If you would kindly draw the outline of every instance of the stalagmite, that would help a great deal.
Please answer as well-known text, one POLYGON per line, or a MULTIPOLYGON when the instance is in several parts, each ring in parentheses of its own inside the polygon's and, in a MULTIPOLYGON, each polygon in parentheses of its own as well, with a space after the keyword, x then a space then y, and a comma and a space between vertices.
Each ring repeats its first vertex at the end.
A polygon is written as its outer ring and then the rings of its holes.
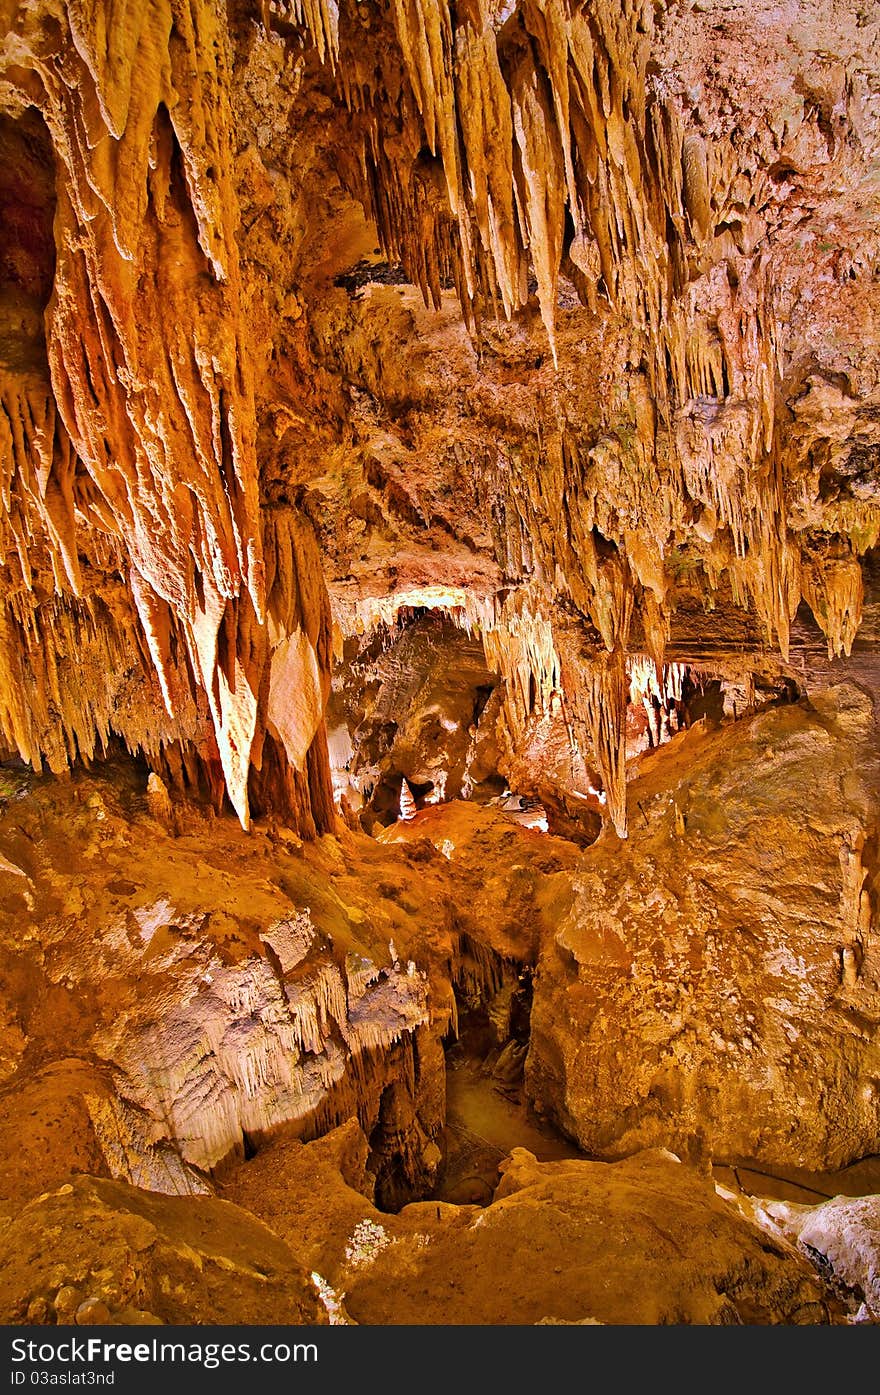
POLYGON ((417 808, 413 794, 408 783, 404 777, 401 783, 399 814, 400 819, 404 821, 410 821, 416 816, 417 808))
POLYGON ((150 772, 147 783, 146 798, 147 806, 153 816, 168 827, 172 827, 174 822, 174 812, 172 802, 167 788, 162 780, 155 772, 150 772))

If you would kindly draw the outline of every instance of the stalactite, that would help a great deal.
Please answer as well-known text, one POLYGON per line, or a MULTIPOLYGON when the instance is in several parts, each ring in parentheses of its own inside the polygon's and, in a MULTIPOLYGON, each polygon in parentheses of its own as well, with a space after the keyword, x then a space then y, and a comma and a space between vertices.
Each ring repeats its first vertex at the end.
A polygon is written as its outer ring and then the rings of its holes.
POLYGON ((8 565, 14 557, 18 564, 20 584, 29 590, 33 584, 36 569, 51 570, 55 587, 81 593, 81 576, 76 541, 75 507, 73 485, 76 463, 65 428, 60 423, 48 383, 38 379, 31 381, 9 373, 0 375, 0 568, 8 565))
POLYGON ((685 681, 691 676, 688 666, 680 663, 658 664, 651 656, 635 654, 630 656, 627 667, 629 678, 629 702, 644 708, 652 745, 656 746, 673 734, 673 723, 677 730, 683 721, 682 707, 685 681))
POLYGON ((864 590, 861 566, 855 556, 845 554, 838 556, 820 555, 804 567, 803 578, 804 596, 827 640, 829 658, 849 655, 861 621, 864 590))
POLYGON ((516 234, 512 159, 514 124, 509 93, 500 65, 498 49, 484 0, 474 0, 473 5, 459 8, 455 36, 455 59, 460 127, 477 229, 486 255, 493 269, 504 311, 509 317, 522 302, 523 267, 516 234))
POLYGON ((38 771, 44 761, 54 773, 63 773, 79 756, 89 760, 106 747, 112 732, 121 736, 133 750, 143 750, 148 757, 157 755, 164 744, 181 737, 199 742, 204 716, 193 697, 179 702, 173 723, 168 717, 158 692, 151 690, 152 674, 140 655, 137 620, 122 586, 102 596, 93 595, 80 600, 63 595, 41 604, 26 596, 13 597, 0 606, 0 675, 0 736, 38 771))
POLYGON ((505 703, 514 731, 522 731, 535 705, 548 706, 554 693, 561 690, 560 666, 554 645, 550 611, 543 605, 539 591, 530 593, 525 588, 507 597, 491 619, 484 617, 483 637, 488 665, 504 676, 506 688, 505 703))
MULTIPOLYGON (((47 318, 47 352, 60 428, 52 404, 14 387, 0 392, 0 492, 6 516, 0 546, 5 554, 10 532, 26 587, 30 580, 34 519, 43 527, 57 588, 81 592, 76 533, 82 520, 110 528, 120 550, 168 715, 178 718, 180 693, 172 691, 172 642, 186 645, 192 673, 206 698, 229 799, 247 827, 252 756, 258 772, 267 720, 305 788, 285 802, 285 812, 308 828, 327 827, 329 771, 322 766, 320 731, 329 678, 329 623, 320 575, 307 579, 315 551, 297 551, 301 540, 289 533, 280 558, 299 580, 293 597, 279 597, 278 566, 267 584, 256 464, 254 396, 240 282, 233 160, 229 49, 225 13, 215 2, 191 7, 167 0, 108 17, 102 4, 76 0, 58 17, 50 6, 21 7, 11 42, 0 55, 0 71, 43 114, 57 164, 55 279, 47 318), (90 481, 76 496, 75 459, 90 481), (267 628, 267 596, 274 585, 275 607, 267 628)), ((297 16, 320 22, 322 57, 335 52, 333 18, 317 5, 296 9, 297 16)), ((77 724, 76 748, 85 752, 95 740, 77 724)))
POLYGON ((627 837, 625 727, 628 687, 625 655, 620 650, 601 656, 589 670, 584 683, 585 706, 591 730, 592 743, 603 779, 607 802, 607 815, 621 838, 627 837))
MULTIPOLYGON (((813 562, 813 528, 858 554, 878 540, 877 507, 864 498, 824 497, 812 446, 832 441, 827 395, 795 404, 796 432, 777 408, 794 355, 770 237, 775 195, 766 161, 789 141, 828 154, 817 111, 794 101, 791 129, 750 138, 725 127, 709 140, 676 73, 658 71, 653 49, 664 42, 661 11, 644 0, 599 0, 583 9, 555 0, 525 0, 502 15, 482 0, 392 0, 381 35, 330 0, 281 0, 261 6, 262 25, 311 39, 351 114, 352 150, 340 151, 341 178, 374 215, 379 243, 437 307, 454 286, 476 346, 493 305, 510 318, 536 297, 561 382, 568 366, 557 300, 563 266, 599 322, 623 335, 595 421, 578 424, 556 390, 547 391, 533 435, 481 465, 497 566, 512 589, 506 599, 448 593, 448 603, 474 619, 506 684, 505 722, 514 739, 563 692, 549 615, 560 601, 596 629, 611 661, 595 692, 585 693, 582 729, 597 735, 612 786, 620 782, 610 740, 619 723, 588 715, 612 707, 635 610, 651 657, 662 665, 679 588, 675 560, 699 567, 711 590, 726 576, 736 602, 751 606, 784 656, 803 588, 836 654, 851 647, 860 609, 854 567, 813 562)), ((333 827, 323 716, 330 662, 329 621, 309 533, 286 509, 259 509, 254 398, 239 265, 227 24, 218 0, 191 8, 161 0, 110 24, 96 0, 77 0, 58 17, 47 4, 26 8, 0 63, 21 104, 36 103, 48 126, 58 168, 55 286, 47 317, 53 399, 37 384, 0 386, 0 549, 25 589, 35 569, 51 573, 57 593, 83 590, 77 540, 87 527, 125 571, 168 715, 177 713, 180 643, 210 714, 228 793, 244 825, 254 809, 280 812, 307 833, 333 827)), ((383 616, 406 603, 395 595, 355 603, 383 616)), ((9 730, 26 720, 7 699, 9 730)))
MULTIPOLYGON (((458 935, 450 971, 450 978, 467 1000, 485 1002, 492 998, 505 984, 515 982, 522 965, 516 961, 505 957, 465 932, 458 935)), ((452 1026, 457 1033, 457 1017, 452 1026)))
POLYGON ((109 1025, 98 1043, 100 1053, 115 1064, 126 1118, 137 1120, 147 1171, 157 1148, 173 1142, 187 1164, 210 1171, 240 1146, 242 1132, 258 1137, 284 1125, 306 1138, 317 1136, 357 1112, 368 1131, 376 1124, 381 1093, 390 1083, 402 1083, 413 1097, 417 1088, 412 1045, 414 1034, 430 1022, 428 979, 412 965, 378 964, 365 955, 350 952, 340 967, 302 911, 295 931, 285 937, 284 925, 274 926, 263 936, 272 953, 229 962, 207 949, 203 940, 182 939, 168 951, 180 974, 190 973, 177 998, 164 1001, 160 1015, 109 1025))
POLYGON ((667 607, 657 600, 653 592, 643 592, 639 602, 639 613, 645 638, 645 647, 656 667, 662 668, 670 634, 671 616, 667 607))
POLYGON ((605 791, 605 814, 621 837, 627 837, 626 790, 626 714, 629 695, 626 643, 631 605, 630 601, 621 619, 625 627, 620 633, 621 643, 609 650, 591 641, 582 623, 572 622, 556 625, 554 632, 560 657, 563 689, 569 718, 574 728, 584 734, 594 753, 605 791))
POLYGON ((518 159, 516 190, 524 244, 530 251, 536 277, 542 316, 555 363, 557 359, 555 328, 558 272, 562 254, 565 206, 564 172, 552 115, 552 100, 543 75, 529 60, 523 60, 512 74, 511 95, 518 159))
MULTIPOLYGON (((518 463, 499 461, 496 558, 508 577, 544 575, 610 638, 605 579, 598 572, 589 533, 596 527, 628 557, 633 578, 654 598, 638 601, 655 658, 661 663, 676 591, 664 561, 676 535, 690 527, 710 581, 728 571, 734 591, 753 607, 784 657, 800 595, 799 544, 791 530, 777 411, 785 325, 775 294, 765 209, 771 192, 764 169, 743 171, 747 157, 729 134, 709 142, 688 113, 687 95, 649 72, 656 15, 639 0, 572 10, 557 0, 524 0, 501 26, 478 0, 452 11, 443 0, 398 1, 393 12, 398 48, 373 69, 361 64, 352 38, 340 27, 340 54, 350 103, 369 115, 371 191, 385 245, 395 247, 438 303, 438 238, 458 265, 450 270, 469 322, 480 287, 496 288, 508 316, 524 305, 523 258, 531 257, 544 321, 555 354, 556 282, 565 255, 581 271, 593 307, 600 293, 633 328, 627 368, 630 403, 613 404, 606 436, 585 446, 561 439, 546 422, 544 439, 518 463), (438 158, 429 181, 436 197, 416 208, 408 182, 418 143, 411 129, 419 113, 424 145, 438 158)), ((877 541, 876 510, 844 501, 824 506, 828 531, 850 537, 858 552, 877 541)), ((805 108, 797 138, 809 143, 817 133, 814 116, 805 108)))

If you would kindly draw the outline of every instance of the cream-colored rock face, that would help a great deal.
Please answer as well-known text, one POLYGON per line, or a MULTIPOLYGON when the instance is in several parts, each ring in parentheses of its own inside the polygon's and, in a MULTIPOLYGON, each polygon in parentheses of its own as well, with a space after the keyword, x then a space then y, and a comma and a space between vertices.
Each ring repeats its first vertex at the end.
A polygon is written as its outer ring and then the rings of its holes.
POLYGON ((455 937, 445 929, 450 900, 436 872, 445 861, 437 853, 426 874, 397 875, 407 859, 383 853, 369 840, 310 847, 293 838, 247 837, 227 818, 214 822, 159 818, 150 789, 136 795, 125 777, 117 788, 106 782, 60 790, 45 786, 17 805, 11 839, 31 846, 30 818, 39 832, 37 862, 0 868, 0 957, 19 986, 2 1023, 4 1075, 13 1077, 0 1196, 38 1190, 72 1168, 110 1174, 151 1190, 175 1193, 209 1192, 211 1171, 280 1128, 309 1137, 356 1112, 371 1133, 384 1119, 402 1194, 428 1185, 440 1157, 432 1142, 443 1122, 442 1034, 449 1020, 451 987, 438 971, 455 953, 455 937), (417 910, 416 885, 433 886, 431 917, 417 910), (378 859, 364 879, 361 855, 378 859), (38 999, 57 1004, 54 1011, 32 1010, 38 999), (33 1126, 22 1135, 21 1118, 38 1116, 33 1126))
POLYGON ((842 1290, 848 1294, 862 1321, 880 1321, 880 1201, 876 1196, 858 1197, 838 1196, 829 1201, 813 1206, 775 1201, 756 1203, 756 1214, 763 1223, 774 1227, 804 1253, 818 1259, 842 1290))

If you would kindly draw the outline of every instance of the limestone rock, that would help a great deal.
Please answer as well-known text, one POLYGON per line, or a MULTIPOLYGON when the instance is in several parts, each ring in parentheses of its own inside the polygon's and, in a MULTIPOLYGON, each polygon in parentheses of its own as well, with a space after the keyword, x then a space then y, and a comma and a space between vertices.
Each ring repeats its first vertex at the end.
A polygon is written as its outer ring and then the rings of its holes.
POLYGON ((531 1324, 543 1321, 622 1323, 825 1322, 830 1310, 821 1285, 805 1260, 783 1241, 774 1241, 716 1195, 711 1183, 667 1154, 652 1150, 615 1164, 580 1162, 539 1163, 523 1148, 504 1160, 494 1201, 485 1208, 423 1202, 405 1207, 397 1216, 378 1212, 363 1193, 364 1142, 349 1125, 304 1148, 279 1144, 241 1167, 225 1193, 260 1216, 343 1297, 346 1311, 356 1323, 531 1324))
POLYGON ((808 1206, 776 1201, 762 1202, 760 1209, 785 1237, 795 1242, 800 1250, 825 1269, 828 1275, 850 1297, 854 1308, 876 1321, 880 1318, 880 1198, 873 1196, 853 1198, 840 1196, 816 1206, 808 1206))
MULTIPOLYGON (((378 1202, 395 1208, 432 1187, 443 1159, 444 1040, 523 973, 535 986, 523 1091, 582 1146, 610 1158, 660 1143, 691 1159, 834 1168, 880 1147, 877 810, 880 701, 880 224, 878 206, 880 15, 836 0, 704 0, 688 3, 443 0, 228 4, 219 0, 9 0, 0 39, 0 1192, 12 1207, 83 1172, 98 1178, 46 1202, 63 1240, 77 1207, 128 1233, 147 1202, 101 1174, 211 1210, 210 1191, 245 1157, 280 1142, 344 1204, 326 1156, 293 1146, 357 1117, 378 1202)), ((314 1246, 320 1313, 360 1321, 388 1311, 373 1276, 425 1275, 410 1314, 497 1315, 502 1300, 534 1322, 622 1321, 570 1255, 574 1285, 489 1292, 493 1253, 512 1271, 535 1210, 550 1235, 558 1213, 591 1245, 594 1214, 623 1216, 652 1275, 639 1320, 815 1317, 789 1253, 769 1255, 688 1173, 655 1156, 596 1173, 537 1173, 518 1156, 486 1212, 343 1210, 354 1227, 314 1246), (661 1192, 679 1220, 654 1243, 670 1272, 652 1270, 645 1218, 661 1192), (706 1269, 690 1246, 685 1216, 707 1241, 706 1269)), ((16 1321, 158 1315, 159 1279, 111 1304, 84 1262, 13 1294, 16 1321)), ((602 1262, 620 1294, 635 1287, 615 1244, 602 1262)), ((525 1028, 497 1069, 513 1080, 525 1045, 525 1028)))
POLYGON ((616 1157, 650 1144, 705 1152, 716 1159, 750 1158, 817 1169, 837 1167, 875 1150, 880 1126, 875 1080, 880 1019, 880 976, 863 857, 869 811, 875 807, 877 772, 871 703, 859 690, 843 686, 806 705, 782 706, 715 733, 695 727, 645 758, 632 788, 629 842, 604 836, 585 853, 580 869, 558 893, 558 926, 545 942, 536 973, 531 1046, 526 1068, 529 1094, 591 1153, 616 1157))
POLYGON ((693 8, 604 0, 586 11, 521 0, 501 24, 486 5, 457 11, 442 0, 343 10, 324 4, 245 16, 206 0, 176 25, 174 5, 138 6, 105 47, 99 6, 21 0, 1 48, 4 225, 11 233, 0 276, 0 500, 2 731, 5 748, 58 772, 119 736, 183 793, 232 802, 242 820, 272 809, 307 837, 333 827, 324 717, 330 675, 331 593, 337 627, 409 606, 467 614, 505 681, 506 764, 513 770, 539 727, 583 783, 585 762, 601 776, 605 817, 625 832, 625 662, 634 649, 660 662, 690 601, 752 630, 751 664, 789 666, 801 602, 835 658, 856 647, 880 525, 876 479, 878 436, 876 121, 871 85, 880 45, 877 21, 828 1, 693 8))
POLYGON ((307 1274, 282 1241, 251 1215, 225 1202, 210 1198, 162 1197, 121 1183, 82 1177, 31 1202, 9 1221, 0 1238, 2 1273, 0 1280, 0 1315, 6 1323, 50 1321, 39 1302, 51 1303, 56 1323, 90 1324, 323 1323, 326 1316, 307 1274))

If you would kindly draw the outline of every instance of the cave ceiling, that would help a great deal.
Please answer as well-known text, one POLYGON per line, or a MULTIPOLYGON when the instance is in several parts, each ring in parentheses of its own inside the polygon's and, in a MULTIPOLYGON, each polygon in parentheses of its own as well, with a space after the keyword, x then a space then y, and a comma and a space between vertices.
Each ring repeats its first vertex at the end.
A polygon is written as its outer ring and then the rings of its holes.
POLYGON ((677 663, 738 683, 787 679, 805 690, 836 668, 875 687, 880 519, 880 105, 880 15, 853 2, 687 3, 408 0, 288 4, 4 0, 0 77, 0 560, 0 738, 6 753, 58 773, 121 740, 175 788, 231 803, 242 823, 270 810, 307 835, 334 827, 325 717, 333 667, 351 640, 431 610, 482 643, 488 669, 503 685, 496 715, 501 769, 521 776, 548 750, 560 783, 601 790, 605 818, 626 834, 627 719, 635 663, 653 662, 661 689, 677 663))

